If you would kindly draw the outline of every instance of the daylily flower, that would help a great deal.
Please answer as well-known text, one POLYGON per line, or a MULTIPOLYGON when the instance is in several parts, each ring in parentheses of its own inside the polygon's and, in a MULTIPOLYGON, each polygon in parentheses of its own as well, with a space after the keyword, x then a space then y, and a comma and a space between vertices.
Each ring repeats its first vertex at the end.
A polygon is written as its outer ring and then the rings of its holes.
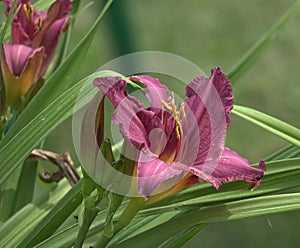
POLYGON ((38 77, 38 73, 42 65, 43 59, 44 51, 43 47, 36 49, 23 45, 19 45, 5 44, 4 42, 1 57, 1 65, 6 95, 6 101, 9 106, 14 106, 16 100, 27 93, 33 84, 37 81, 38 77))
MULTIPOLYGON (((19 0, 16 9, 21 5, 21 7, 12 22, 11 44, 21 44, 32 47, 34 49, 41 47, 44 47, 44 57, 42 66, 39 72, 39 77, 43 76, 48 66, 52 59, 58 42, 59 36, 67 19, 67 15, 70 11, 72 7, 70 0, 58 0, 51 5, 48 11, 37 11, 31 4, 29 0, 19 0)), ((6 14, 8 14, 14 0, 2 0, 7 6, 6 14)))
MULTIPOLYGON (((1 64, 7 102, 9 106, 14 106, 18 98, 24 96, 29 90, 45 73, 53 57, 58 42, 59 36, 67 19, 67 15, 72 8, 70 0, 58 0, 52 4, 48 11, 37 11, 31 4, 29 0, 18 0, 15 11, 20 7, 12 22, 11 43, 2 43, 1 64)), ((12 6, 13 0, 2 0, 7 6, 6 14, 8 14, 12 6)))
POLYGON ((143 84, 146 88, 146 94, 151 107, 145 108, 143 104, 125 91, 126 81, 118 77, 108 77, 95 79, 94 83, 111 101, 115 109, 113 117, 113 122, 120 125, 120 132, 129 143, 139 151, 139 157, 137 163, 137 189, 141 195, 147 198, 163 185, 165 189, 170 181, 175 186, 170 190, 173 192, 197 182, 206 181, 210 183, 217 189, 226 182, 237 180, 243 180, 258 186, 266 169, 263 161, 260 162, 259 168, 250 167, 248 161, 224 146, 226 130, 230 122, 229 113, 233 106, 233 100, 231 84, 224 74, 217 68, 212 70, 212 74, 210 78, 199 76, 187 85, 186 90, 187 99, 176 106, 174 97, 170 96, 167 87, 161 84, 158 79, 147 76, 130 76, 129 80, 143 84))

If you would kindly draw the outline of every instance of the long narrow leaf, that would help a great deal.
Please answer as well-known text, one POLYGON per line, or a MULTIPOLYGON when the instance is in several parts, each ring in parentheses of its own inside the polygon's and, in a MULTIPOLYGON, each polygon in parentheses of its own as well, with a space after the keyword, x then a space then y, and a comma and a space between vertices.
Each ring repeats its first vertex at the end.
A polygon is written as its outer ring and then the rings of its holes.
POLYGON ((239 106, 235 105, 233 111, 232 109, 232 113, 249 121, 265 129, 270 132, 271 132, 284 139, 291 143, 295 144, 296 146, 300 147, 300 130, 293 126, 273 117, 253 109, 241 106, 239 106))
POLYGON ((31 203, 33 199, 34 190, 37 171, 38 161, 25 161, 22 168, 17 187, 12 207, 14 208, 13 213, 17 212, 20 209, 28 203, 31 203))
POLYGON ((289 158, 294 158, 299 156, 300 152, 300 148, 297 146, 293 144, 290 144, 268 156, 264 159, 264 161, 268 161, 279 160, 289 158))
MULTIPOLYGON (((158 207, 160 204, 149 206, 151 208, 142 211, 125 230, 119 233, 112 241, 109 246, 114 247, 117 242, 121 242, 136 234, 141 233, 141 230, 136 230, 134 225, 138 226, 143 220, 151 217, 160 220, 160 216, 168 211, 171 214, 177 214, 179 209, 200 209, 201 205, 204 206, 213 204, 215 205, 221 202, 228 202, 247 197, 255 197, 259 195, 263 195, 299 185, 300 177, 300 158, 287 161, 281 161, 272 162, 272 167, 269 162, 269 175, 267 175, 266 179, 259 188, 252 192, 247 189, 247 185, 244 183, 233 183, 225 185, 228 188, 217 191, 207 184, 204 183, 195 188, 190 191, 184 192, 184 191, 174 194, 174 198, 165 199, 168 201, 162 201, 161 205, 165 205, 167 207, 158 207), (168 205, 169 200, 171 203, 175 202, 172 206, 168 205), (176 202, 176 198, 180 198, 180 202, 176 202), (195 197, 195 195, 199 195, 199 197, 195 197)), ((38 245, 38 247, 49 247, 56 243, 64 247, 68 247, 75 236, 78 229, 74 226, 61 232, 38 245)), ((104 218, 98 218, 95 224, 96 226, 89 232, 88 237, 90 237, 102 231, 104 218)), ((161 242, 163 242, 171 237, 168 237, 161 242)), ((186 229, 185 228, 177 232, 178 233, 186 229)), ((161 224, 157 222, 156 225, 161 224)))
POLYGON ((28 204, 23 208, 14 216, 9 220, 1 227, 0 232, 1 247, 11 248, 15 248, 17 243, 19 242, 19 241, 18 237, 22 236, 36 225, 42 218, 45 214, 47 210, 48 209, 41 209, 36 206, 32 204, 28 204))
POLYGON ((77 104, 78 108, 82 107, 87 103, 86 101, 92 98, 98 91, 93 85, 92 83, 95 78, 109 76, 119 76, 124 78, 124 80, 128 80, 118 73, 110 71, 99 71, 85 78, 63 93, 60 97, 55 100, 22 129, 0 149, 0 185, 5 181, 6 181, 9 176, 20 164, 28 155, 36 145, 48 135, 51 131, 72 114, 72 111, 80 91, 81 91, 81 98, 79 99, 77 104), (18 155, 15 154, 15 147, 18 146, 18 155))
POLYGON ((15 248, 33 229, 46 214, 54 204, 56 204, 60 198, 64 195, 69 188, 67 180, 62 180, 55 189, 53 193, 51 193, 48 199, 42 203, 32 204, 28 204, 19 211, 14 215, 0 227, 0 235, 1 245, 7 242, 7 246, 4 247, 10 247, 15 248))
POLYGON ((19 0, 14 0, 13 2, 10 10, 6 21, 0 36, 0 44, 2 44, 4 40, 7 33, 8 28, 12 21, 14 16, 14 10, 18 1, 19 0))
POLYGON ((147 247, 156 247, 160 245, 162 240, 165 240, 171 237, 177 233, 185 229, 201 223, 205 223, 225 221, 251 217, 274 214, 283 212, 299 210, 300 208, 300 193, 292 193, 294 194, 289 194, 266 196, 249 199, 227 203, 205 208, 198 211, 191 211, 185 214, 183 214, 165 223, 151 229, 145 232, 116 245, 115 248, 132 247, 132 248, 139 247, 143 241, 147 240, 147 247))
POLYGON ((181 247, 185 244, 192 238, 202 230, 206 225, 207 224, 200 224, 193 227, 187 229, 182 232, 174 237, 173 237, 161 246, 159 247, 162 248, 174 248, 181 247))
POLYGON ((81 187, 82 183, 78 182, 51 210, 40 222, 29 235, 25 238, 23 240, 17 247, 22 248, 28 247, 32 247, 42 241, 51 236, 57 229, 72 213, 80 204, 82 202, 81 187))
POLYGON ((300 7, 300 2, 299 0, 295 2, 295 3, 279 20, 279 21, 272 26, 269 31, 266 32, 262 38, 255 43, 237 63, 233 67, 227 74, 230 79, 233 83, 235 83, 240 75, 245 71, 245 69, 249 67, 271 42, 271 41, 275 39, 278 35, 291 20, 299 13, 300 7))

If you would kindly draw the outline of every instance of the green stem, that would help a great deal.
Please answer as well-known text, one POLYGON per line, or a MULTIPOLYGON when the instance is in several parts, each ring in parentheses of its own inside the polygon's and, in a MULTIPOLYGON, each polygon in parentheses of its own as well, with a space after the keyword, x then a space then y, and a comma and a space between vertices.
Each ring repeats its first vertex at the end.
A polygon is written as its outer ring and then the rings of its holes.
POLYGON ((88 176, 84 170, 83 169, 82 190, 82 194, 84 198, 83 205, 82 223, 79 230, 77 237, 75 241, 74 248, 81 248, 91 225, 95 219, 100 210, 97 206, 101 201, 102 201, 105 190, 101 188, 97 188, 97 196, 91 196, 91 192, 92 193, 96 187, 96 186, 93 180, 88 176))
POLYGON ((99 241, 95 244, 94 248, 104 248, 111 240, 114 236, 116 234, 129 224, 134 217, 137 213, 140 210, 146 206, 146 202, 145 202, 144 198, 131 198, 131 199, 128 205, 120 217, 118 221, 114 226, 114 231, 113 235, 107 235, 104 231, 99 241))
POLYGON ((97 215, 99 211, 100 210, 96 208, 92 209, 85 208, 84 211, 83 218, 83 222, 78 233, 74 246, 74 248, 81 248, 86 237, 88 231, 90 227, 97 215))

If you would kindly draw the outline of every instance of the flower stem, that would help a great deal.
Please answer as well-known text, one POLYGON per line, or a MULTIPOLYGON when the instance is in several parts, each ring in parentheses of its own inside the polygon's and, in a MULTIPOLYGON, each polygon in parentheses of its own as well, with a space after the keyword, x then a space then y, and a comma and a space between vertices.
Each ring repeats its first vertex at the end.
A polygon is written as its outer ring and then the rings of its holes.
POLYGON ((145 207, 146 205, 144 198, 131 198, 131 199, 128 205, 122 214, 119 219, 113 227, 113 234, 105 232, 108 229, 104 229, 103 233, 100 239, 93 247, 96 248, 104 248, 111 240, 114 236, 116 234, 129 224, 139 210, 145 207))
POLYGON ((102 201, 105 191, 102 187, 97 187, 97 195, 91 195, 94 190, 96 186, 92 179, 88 176, 84 170, 83 171, 82 188, 82 192, 81 192, 84 198, 83 201, 83 212, 81 216, 82 218, 82 222, 74 244, 74 248, 81 248, 83 244, 86 237, 88 231, 91 225, 95 219, 100 210, 100 208, 96 206, 102 201))
POLYGON ((78 233, 74 246, 74 248, 81 248, 86 237, 87 231, 88 233, 89 228, 98 214, 99 210, 95 208, 96 209, 90 209, 86 208, 84 209, 83 218, 83 222, 78 233))

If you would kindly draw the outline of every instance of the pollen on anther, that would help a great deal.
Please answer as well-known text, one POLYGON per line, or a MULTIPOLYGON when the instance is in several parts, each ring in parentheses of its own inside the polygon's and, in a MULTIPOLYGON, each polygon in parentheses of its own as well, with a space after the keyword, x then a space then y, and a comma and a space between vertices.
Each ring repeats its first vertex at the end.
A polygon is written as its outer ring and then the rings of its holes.
POLYGON ((26 4, 23 4, 23 10, 27 18, 29 18, 27 6, 26 4))
POLYGON ((180 107, 183 118, 186 118, 185 107, 184 109, 184 105, 183 101, 180 105, 180 107))
POLYGON ((173 107, 163 100, 161 100, 161 102, 165 108, 169 110, 170 111, 174 110, 173 109, 173 107))
POLYGON ((179 127, 177 124, 175 130, 177 138, 180 139, 180 134, 179 127))
POLYGON ((42 26, 42 20, 43 22, 41 15, 38 20, 37 27, 38 30, 40 30, 42 26))

